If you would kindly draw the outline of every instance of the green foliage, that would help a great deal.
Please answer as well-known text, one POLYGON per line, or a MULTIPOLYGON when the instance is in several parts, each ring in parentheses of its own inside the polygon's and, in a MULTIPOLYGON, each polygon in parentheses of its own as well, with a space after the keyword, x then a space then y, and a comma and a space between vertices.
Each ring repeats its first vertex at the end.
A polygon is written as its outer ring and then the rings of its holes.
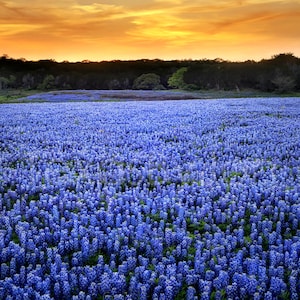
POLYGON ((217 227, 219 227, 221 231, 225 232, 228 226, 229 225, 225 223, 221 223, 217 225, 219 226, 217 227))
POLYGON ((168 85, 173 88, 184 89, 186 86, 186 84, 184 80, 184 75, 187 71, 188 69, 187 67, 183 67, 179 69, 174 73, 171 76, 168 80, 168 85))
POLYGON ((102 249, 103 250, 98 250, 98 252, 93 255, 89 257, 86 263, 86 264, 90 266, 94 266, 97 265, 99 257, 100 256, 102 256, 105 264, 109 263, 109 259, 110 259, 109 255, 102 249))
POLYGON ((183 284, 180 290, 177 295, 176 295, 174 299, 177 300, 181 300, 186 298, 187 291, 188 287, 186 283, 184 284, 183 284))
POLYGON ((292 92, 294 89, 296 85, 296 83, 294 79, 290 76, 278 75, 272 80, 272 82, 275 86, 275 91, 279 93, 283 93, 292 92))
POLYGON ((35 87, 35 78, 33 74, 29 73, 25 74, 24 74, 22 78, 22 87, 26 89, 31 89, 35 87))
POLYGON ((14 85, 16 81, 16 77, 13 75, 9 75, 8 77, 4 76, 0 76, 0 90, 6 90, 6 89, 14 87, 14 85))
MULTIPOLYGON (((226 293, 225 289, 222 289, 221 292, 221 299, 223 300, 227 299, 226 294, 226 293)), ((210 297, 211 300, 217 299, 216 298, 216 290, 214 289, 211 294, 210 297)))
POLYGON ((264 234, 262 237, 262 246, 264 251, 268 251, 269 247, 269 244, 267 239, 264 234))
POLYGON ((194 258, 196 253, 196 248, 194 246, 190 246, 188 249, 188 255, 192 258, 194 258))
POLYGON ((146 73, 148 74, 143 74, 137 78, 135 80, 133 84, 133 89, 142 90, 155 90, 164 89, 160 82, 160 76, 156 74, 152 73, 146 73))
POLYGON ((55 86, 55 79, 53 75, 46 75, 46 76, 43 81, 39 86, 38 84, 38 89, 45 90, 49 90, 54 88, 55 86))
POLYGON ((232 178, 239 177, 243 176, 243 173, 241 172, 231 172, 227 178, 225 178, 225 182, 227 182, 229 184, 232 178))
POLYGON ((280 298, 281 299, 286 300, 291 299, 290 294, 290 292, 289 291, 285 291, 281 293, 280 298))
POLYGON ((212 255, 214 256, 212 257, 215 264, 219 263, 218 262, 217 256, 216 255, 212 255))
POLYGON ((4 77, 0 77, 0 91, 1 89, 5 89, 7 88, 9 84, 9 80, 8 79, 4 77))
POLYGON ((244 238, 244 242, 248 247, 252 242, 252 240, 250 236, 245 236, 244 238))
POLYGON ((36 192, 28 196, 27 202, 29 203, 31 201, 38 201, 40 198, 40 193, 38 192, 36 192))
POLYGON ((158 213, 150 215, 150 218, 154 221, 159 222, 161 220, 160 215, 161 214, 158 213))
POLYGON ((12 233, 12 238, 11 238, 14 243, 19 244, 20 244, 20 241, 18 236, 16 232, 14 230, 12 233))
POLYGON ((204 230, 206 223, 202 220, 201 222, 197 223, 192 223, 190 218, 188 218, 186 219, 187 227, 187 231, 191 232, 192 234, 194 231, 198 231, 199 233, 203 233, 205 232, 205 228, 204 230))
MULTIPOLYGON (((0 92, 5 92, 5 96, 0 95, 0 103, 4 101, 10 102, 14 100, 9 94, 11 89, 17 89, 35 90, 39 88, 44 90, 53 89, 105 90, 112 89, 126 90, 131 89, 160 89, 167 86, 171 88, 175 88, 188 90, 201 89, 201 98, 245 97, 258 96, 271 96, 263 93, 278 92, 298 96, 300 89, 300 79, 299 75, 300 65, 300 59, 289 53, 285 53, 274 56, 270 59, 264 59, 258 62, 252 61, 236 62, 225 61, 220 59, 210 60, 175 60, 171 61, 153 60, 86 62, 76 63, 63 62, 59 63, 52 60, 28 61, 21 59, 16 60, 5 56, 0 57, 0 92)), ((102 97, 93 101, 103 101, 102 97)), ((123 95, 118 99, 124 99, 123 95)))
POLYGON ((168 255, 172 254, 172 253, 176 248, 176 246, 175 245, 171 245, 171 246, 164 248, 163 251, 164 255, 168 255))

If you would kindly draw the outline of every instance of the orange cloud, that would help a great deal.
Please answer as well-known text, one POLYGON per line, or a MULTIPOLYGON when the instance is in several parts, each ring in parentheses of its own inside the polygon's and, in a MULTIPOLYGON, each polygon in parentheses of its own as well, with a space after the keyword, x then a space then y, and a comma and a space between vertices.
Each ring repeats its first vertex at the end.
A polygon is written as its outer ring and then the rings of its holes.
POLYGON ((112 59, 159 58, 167 59, 180 58, 210 58, 221 57, 225 59, 238 60, 250 58, 256 59, 283 52, 291 52, 300 57, 300 35, 299 31, 300 1, 252 0, 222 0, 215 2, 205 0, 192 2, 184 0, 146 0, 142 2, 136 0, 116 1, 103 0, 99 3, 87 0, 67 0, 46 2, 39 0, 30 3, 24 0, 16 1, 0 1, 0 44, 3 45, 2 52, 14 57, 26 57, 30 59, 48 58, 76 60, 89 59, 93 60, 112 59))

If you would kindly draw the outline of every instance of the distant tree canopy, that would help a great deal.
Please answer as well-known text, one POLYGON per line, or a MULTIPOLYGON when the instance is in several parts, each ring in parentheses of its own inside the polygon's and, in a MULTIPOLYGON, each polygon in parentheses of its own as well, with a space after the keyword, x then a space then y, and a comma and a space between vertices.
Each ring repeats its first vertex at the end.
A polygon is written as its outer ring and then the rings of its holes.
POLYGON ((39 84, 37 88, 43 90, 49 90, 55 88, 55 77, 52 75, 46 75, 41 84, 39 84))
POLYGON ((15 81, 16 79, 14 75, 10 75, 6 77, 2 76, 0 76, 0 90, 2 89, 13 88, 14 86, 15 81))
POLYGON ((184 89, 186 85, 185 81, 184 80, 184 74, 187 72, 188 68, 186 67, 182 67, 172 74, 168 80, 168 85, 172 88, 184 89))
POLYGON ((146 73, 148 74, 143 74, 134 80, 132 89, 145 90, 155 90, 164 89, 164 86, 161 85, 160 80, 160 76, 156 74, 152 73, 146 73))
POLYGON ((0 90, 3 89, 7 89, 9 85, 9 79, 5 77, 0 77, 0 90))
POLYGON ((300 59, 289 53, 275 55, 270 59, 265 59, 258 62, 249 60, 244 62, 231 62, 218 59, 212 60, 174 60, 170 61, 154 60, 114 61, 93 62, 87 61, 72 63, 66 61, 59 63, 53 60, 27 61, 23 59, 13 59, 4 54, 0 59, 0 89, 39 89, 43 90, 56 89, 159 89, 170 88, 207 90, 211 89, 228 90, 255 89, 270 92, 286 93, 300 90, 300 59))

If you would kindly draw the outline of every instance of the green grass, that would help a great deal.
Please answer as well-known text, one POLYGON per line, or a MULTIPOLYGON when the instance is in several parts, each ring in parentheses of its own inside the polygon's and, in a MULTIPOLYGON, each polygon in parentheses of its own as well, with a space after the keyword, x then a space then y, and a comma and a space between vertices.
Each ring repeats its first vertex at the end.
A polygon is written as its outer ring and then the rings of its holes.
POLYGON ((18 236, 16 232, 14 231, 13 230, 11 239, 14 243, 19 244, 20 244, 20 241, 18 236))
POLYGON ((189 233, 195 233, 193 232, 197 231, 201 234, 203 234, 205 232, 205 228, 204 230, 206 223, 203 221, 198 222, 200 223, 192 223, 190 218, 188 218, 186 219, 187 227, 187 231, 191 232, 189 233))
POLYGON ((217 225, 220 229, 221 231, 225 232, 229 224, 225 223, 221 223, 217 225))
POLYGON ((29 96, 41 92, 37 90, 28 90, 18 89, 14 90, 8 89, 10 90, 0 90, 0 104, 5 103, 16 103, 23 102, 18 99, 29 96))
POLYGON ((104 249, 99 249, 94 255, 90 256, 89 257, 86 263, 86 264, 90 266, 94 266, 97 265, 99 257, 100 256, 102 256, 104 260, 104 263, 107 264, 109 263, 110 258, 108 254, 104 249))
POLYGON ((225 182, 229 184, 232 178, 239 177, 243 176, 243 173, 241 172, 231 172, 228 177, 225 178, 225 182))
POLYGON ((40 194, 39 192, 35 192, 35 193, 28 196, 27 203, 29 203, 31 201, 38 201, 40 198, 40 194))

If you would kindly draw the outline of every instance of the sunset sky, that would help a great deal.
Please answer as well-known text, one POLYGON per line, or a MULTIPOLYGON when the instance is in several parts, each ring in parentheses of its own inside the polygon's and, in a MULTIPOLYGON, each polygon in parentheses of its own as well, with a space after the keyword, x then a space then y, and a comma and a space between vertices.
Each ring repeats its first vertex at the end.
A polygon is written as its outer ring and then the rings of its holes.
POLYGON ((243 61, 249 59, 259 60, 263 58, 270 58, 276 54, 290 52, 300 58, 300 0, 277 1, 273 0, 217 0, 213 1, 209 0, 186 1, 182 0, 122 0, 53 0, 49 1, 41 0, 24 0, 0 1, 0 54, 6 54, 10 57, 30 60, 49 59, 75 61, 89 60, 94 61, 110 60, 153 59, 211 59, 220 58, 233 61, 243 61))

